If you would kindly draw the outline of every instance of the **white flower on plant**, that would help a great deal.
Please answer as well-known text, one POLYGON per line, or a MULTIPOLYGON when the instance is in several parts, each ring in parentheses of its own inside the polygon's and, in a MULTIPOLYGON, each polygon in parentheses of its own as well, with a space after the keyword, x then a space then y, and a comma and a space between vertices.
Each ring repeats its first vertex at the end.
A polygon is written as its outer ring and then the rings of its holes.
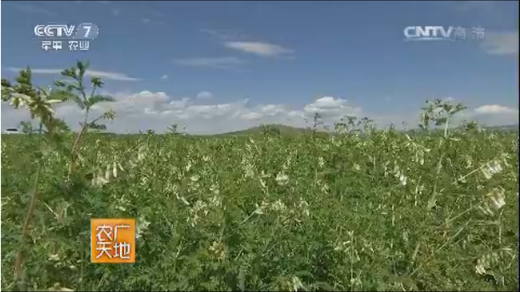
POLYGON ((477 207, 479 209, 486 215, 492 216, 494 214, 493 210, 497 211, 499 210, 506 205, 504 191, 501 187, 500 189, 496 188, 498 189, 494 189, 485 196, 486 198, 485 202, 477 207))
POLYGON ((201 200, 197 200, 193 207, 189 209, 190 216, 187 218, 187 222, 191 222, 190 223, 193 228, 198 222, 200 218, 199 214, 201 214, 201 212, 205 215, 206 215, 210 212, 207 209, 207 204, 201 200))
POLYGON ((473 164, 473 162, 472 158, 468 155, 466 155, 466 168, 471 168, 473 164))
POLYGON ((324 167, 325 163, 324 159, 322 158, 324 157, 319 157, 318 162, 319 167, 322 168, 324 167))
POLYGON ((299 208, 301 209, 303 214, 308 217, 310 214, 309 207, 309 203, 308 205, 307 201, 303 200, 303 198, 300 198, 299 208))
POLYGON ((293 291, 297 291, 301 289, 305 289, 305 288, 301 281, 298 277, 294 276, 292 278, 292 287, 293 291))
POLYGON ((225 250, 225 246, 221 243, 214 241, 210 247, 209 246, 209 251, 213 253, 219 260, 221 260, 225 259, 226 254, 225 250))
POLYGON ((282 165, 282 169, 284 170, 288 170, 292 162, 292 157, 289 155, 285 163, 282 165))
POLYGON ((480 259, 479 259, 476 266, 475 265, 475 270, 478 274, 482 275, 486 273, 486 270, 483 264, 480 259))
POLYGON ((146 157, 145 152, 147 151, 146 146, 143 145, 139 147, 137 160, 140 161, 144 160, 146 157))
POLYGON ((499 173, 503 170, 500 164, 498 161, 494 161, 489 164, 489 166, 488 171, 493 175, 499 173))
POLYGON ((266 201, 264 199, 259 207, 258 204, 255 204, 256 208, 257 209, 253 212, 256 214, 260 215, 265 214, 265 212, 269 207, 269 203, 266 201))
POLYGON ((180 198, 183 203, 188 206, 191 204, 184 198, 186 197, 181 196, 180 198))
POLYGON ((356 277, 350 279, 351 284, 355 286, 361 286, 362 284, 362 282, 360 278, 358 277, 360 276, 356 276, 356 277))
POLYGON ((144 216, 142 216, 137 220, 136 233, 136 238, 138 239, 142 237, 143 232, 145 232, 150 224, 150 222, 145 219, 144 216))
POLYGON ((355 163, 354 162, 353 168, 357 171, 359 171, 361 168, 359 164, 355 163))
POLYGON ((92 180, 91 182, 93 186, 101 186, 107 183, 108 183, 108 181, 103 174, 101 170, 99 170, 92 180))
POLYGON ((126 211, 126 208, 122 206, 118 205, 115 207, 117 210, 124 211, 122 212, 126 211))
POLYGON ((271 206, 271 209, 274 211, 282 211, 282 212, 286 210, 286 207, 284 203, 279 199, 278 200, 274 202, 271 206))
POLYGON ((406 186, 407 182, 407 177, 403 174, 402 173, 399 177, 400 183, 400 185, 405 186, 406 186))
POLYGON ((486 168, 481 168, 481 172, 485 178, 487 180, 491 179, 492 175, 488 169, 486 168))
POLYGON ((222 203, 220 197, 219 197, 217 195, 213 196, 210 200, 210 204, 215 207, 219 207, 222 203))
POLYGON ((111 165, 107 165, 105 173, 105 180, 108 180, 106 181, 110 180, 112 171, 111 170, 111 165))
POLYGON ((319 185, 321 185, 321 192, 326 193, 329 191, 330 187, 325 183, 319 185))
POLYGON ((253 165, 249 164, 246 164, 244 168, 244 175, 246 178, 250 178, 254 177, 254 170, 253 165))
POLYGON ((288 175, 287 175, 283 172, 281 172, 277 174, 276 181, 279 185, 286 185, 288 183, 289 179, 288 175))
POLYGON ((263 209, 261 207, 257 207, 253 213, 259 215, 263 215, 264 213, 263 209))
POLYGON ((196 182, 201 178, 197 175, 192 175, 190 178, 190 179, 192 182, 196 182))
POLYGON ((213 184, 210 188, 210 190, 213 194, 218 195, 219 195, 220 191, 219 190, 219 186, 215 184, 213 184))
POLYGON ((261 184, 264 189, 267 187, 266 182, 261 178, 259 178, 259 180, 261 184))
POLYGON ((396 177, 399 177, 401 173, 399 166, 397 165, 395 161, 394 162, 394 167, 393 172, 396 177))
POLYGON ((49 260, 52 261, 59 261, 60 259, 59 255, 57 254, 50 254, 49 256, 49 260))
POLYGON ((424 190, 424 185, 416 185, 415 192, 415 194, 422 194, 424 190))
POLYGON ((496 210, 502 209, 501 208, 506 205, 505 200, 504 190, 502 189, 494 189, 494 190, 487 194, 486 196, 488 199, 488 204, 496 210))

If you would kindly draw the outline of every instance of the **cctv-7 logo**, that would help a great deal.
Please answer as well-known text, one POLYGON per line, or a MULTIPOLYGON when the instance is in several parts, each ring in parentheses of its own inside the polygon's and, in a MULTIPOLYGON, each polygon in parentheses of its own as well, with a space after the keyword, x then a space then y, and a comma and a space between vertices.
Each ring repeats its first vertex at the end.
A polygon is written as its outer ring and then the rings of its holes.
POLYGON ((92 28, 92 26, 90 25, 84 25, 86 24, 82 25, 82 26, 85 30, 85 33, 83 37, 86 38, 88 37, 90 32, 92 28))
POLYGON ((99 33, 98 28, 95 24, 91 23, 81 23, 78 27, 74 39, 95 39, 98 34, 99 33))
POLYGON ((75 26, 73 25, 58 24, 56 25, 36 25, 34 28, 34 32, 36 36, 41 37, 61 37, 65 35, 67 37, 71 37, 74 32, 75 26))

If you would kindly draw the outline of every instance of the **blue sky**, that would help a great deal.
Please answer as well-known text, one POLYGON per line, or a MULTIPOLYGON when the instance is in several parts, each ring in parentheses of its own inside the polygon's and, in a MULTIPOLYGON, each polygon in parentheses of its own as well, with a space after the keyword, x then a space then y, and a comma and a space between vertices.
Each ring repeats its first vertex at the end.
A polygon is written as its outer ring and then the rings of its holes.
MULTIPOLYGON (((416 123, 420 108, 426 99, 447 98, 462 102, 469 107, 465 116, 489 124, 518 123, 518 2, 324 2, 201 2, 50 1, 46 2, 2 2, 2 78, 14 79, 15 69, 29 65, 34 70, 36 82, 47 84, 57 79, 56 70, 71 66, 78 59, 91 61, 91 74, 105 77, 105 92, 115 96, 118 102, 98 107, 99 112, 112 106, 121 117, 108 127, 114 131, 131 132, 150 128, 160 132, 173 122, 185 126, 188 132, 209 133, 240 129, 264 123, 281 123, 302 127, 304 118, 318 112, 331 121, 345 114, 368 116, 381 124, 416 123), (46 52, 40 49, 42 43, 33 36, 33 29, 36 24, 93 22, 99 27, 99 36, 90 43, 90 51, 74 52, 68 51, 46 52), (403 31, 406 26, 460 26, 468 29, 468 39, 455 41, 405 42, 403 31), (471 28, 477 26, 484 27, 486 34, 483 40, 469 39, 471 28)), ((2 104, 2 128, 11 127, 26 118, 26 113, 15 112, 6 104, 2 104)), ((57 113, 74 124, 78 114, 72 106, 62 104, 57 113)))

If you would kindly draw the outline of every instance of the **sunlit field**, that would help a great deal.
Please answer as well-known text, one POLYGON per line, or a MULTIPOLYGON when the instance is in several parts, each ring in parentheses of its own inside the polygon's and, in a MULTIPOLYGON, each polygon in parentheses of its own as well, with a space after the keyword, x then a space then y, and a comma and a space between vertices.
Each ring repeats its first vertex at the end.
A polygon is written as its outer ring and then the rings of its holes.
POLYGON ((83 78, 88 64, 80 63, 61 73, 72 82, 56 82, 53 89, 34 88, 30 70, 22 70, 15 84, 2 79, 2 100, 12 106, 30 111, 39 126, 34 133, 27 122, 22 135, 2 135, 1 145, 2 263, 1 290, 117 291, 126 290, 217 290, 352 291, 468 290, 503 291, 518 290, 518 131, 484 130, 474 122, 450 128, 450 120, 465 107, 437 100, 423 107, 420 127, 417 131, 376 130, 368 119, 349 117, 327 133, 313 129, 288 134, 267 126, 252 134, 198 137, 180 134, 171 126, 168 134, 114 135, 101 134, 105 127, 102 121, 117 118, 112 109, 97 117, 88 116, 92 105, 114 99, 94 93, 103 83, 98 77, 91 78, 92 94, 87 96, 83 78), (91 264, 91 218, 136 218, 136 264, 91 264), (79 132, 72 132, 64 121, 55 117, 52 104, 73 101, 86 115, 79 132))
POLYGON ((106 136, 88 135, 81 149, 83 169, 74 185, 63 185, 68 158, 50 151, 45 153, 38 189, 40 194, 31 231, 24 271, 17 285, 13 280, 13 268, 24 218, 30 200, 39 146, 39 136, 2 135, 2 289, 43 290, 56 284, 76 290, 418 290, 518 290, 518 185, 517 134, 501 132, 456 132, 447 140, 440 134, 407 136, 395 131, 378 131, 364 137, 355 134, 331 135, 326 137, 262 135, 246 137, 192 138, 178 135, 106 136), (135 265, 95 265, 90 263, 89 222, 90 218, 138 218, 137 261, 135 265))

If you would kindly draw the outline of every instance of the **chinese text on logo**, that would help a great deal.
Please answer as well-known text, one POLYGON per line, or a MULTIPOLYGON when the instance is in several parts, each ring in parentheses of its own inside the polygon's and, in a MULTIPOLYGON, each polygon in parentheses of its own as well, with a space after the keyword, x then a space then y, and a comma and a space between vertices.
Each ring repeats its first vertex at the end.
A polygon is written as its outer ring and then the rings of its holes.
POLYGON ((91 263, 135 263, 135 257, 136 253, 135 246, 135 219, 91 219, 91 263))

